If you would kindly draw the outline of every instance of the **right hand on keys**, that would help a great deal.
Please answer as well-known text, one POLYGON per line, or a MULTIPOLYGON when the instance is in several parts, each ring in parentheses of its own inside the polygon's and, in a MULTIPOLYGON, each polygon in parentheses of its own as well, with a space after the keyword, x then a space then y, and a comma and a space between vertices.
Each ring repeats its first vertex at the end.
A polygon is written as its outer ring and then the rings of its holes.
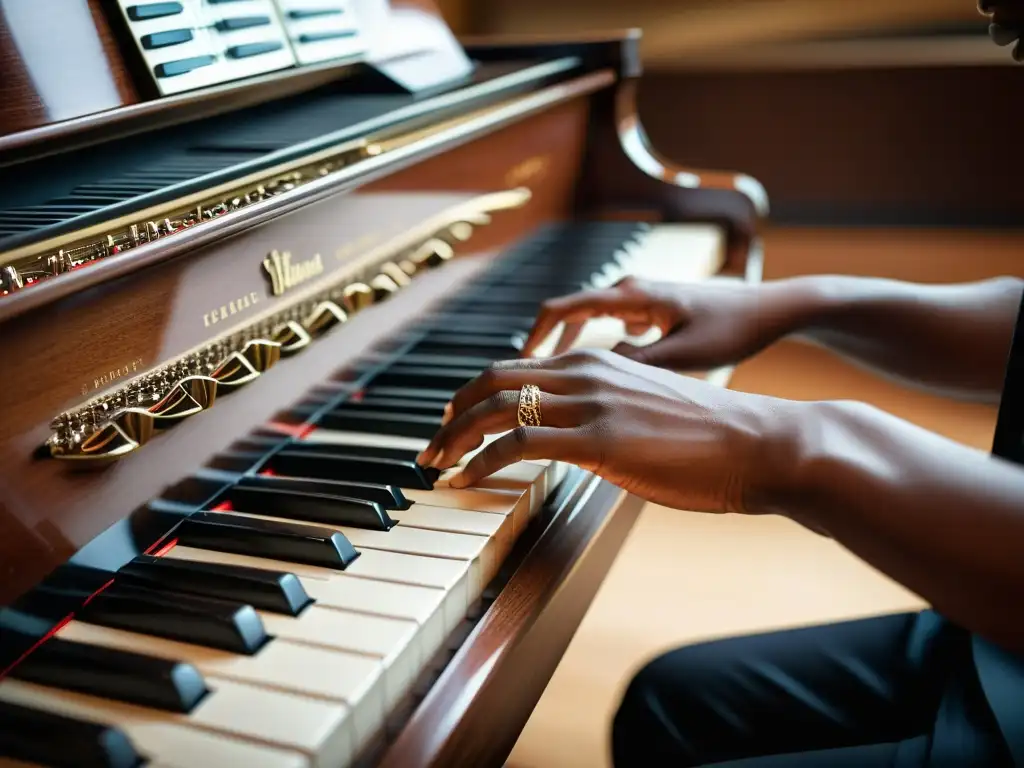
POLYGON ((564 328, 554 351, 558 355, 568 350, 579 336, 586 321, 600 317, 614 317, 624 322, 628 334, 639 335, 654 327, 661 331, 662 338, 646 346, 636 346, 627 342, 619 343, 613 351, 637 362, 678 371, 710 369, 739 362, 753 355, 794 330, 799 324, 803 306, 795 290, 784 281, 764 284, 734 283, 707 283, 677 284, 642 281, 627 277, 611 288, 590 290, 548 300, 543 305, 522 350, 522 357, 528 357, 564 322, 564 328))

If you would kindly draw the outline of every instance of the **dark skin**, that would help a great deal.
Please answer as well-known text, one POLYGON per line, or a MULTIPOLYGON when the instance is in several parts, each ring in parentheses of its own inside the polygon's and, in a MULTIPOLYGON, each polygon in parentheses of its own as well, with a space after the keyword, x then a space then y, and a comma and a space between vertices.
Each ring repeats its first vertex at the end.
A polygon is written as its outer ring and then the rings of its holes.
POLYGON ((498 364, 460 389, 447 410, 446 422, 420 457, 421 463, 448 469, 482 444, 485 435, 505 433, 469 460, 451 484, 462 488, 523 459, 551 459, 581 466, 650 501, 685 511, 783 515, 833 538, 879 570, 920 595, 945 616, 1013 652, 1024 653, 1024 469, 931 433, 864 404, 849 402, 797 402, 727 390, 672 372, 739 362, 786 336, 799 334, 870 367, 919 385, 975 399, 997 400, 1024 284, 1014 277, 944 288, 861 278, 817 277, 738 286, 621 284, 614 289, 578 294, 547 303, 526 345, 526 354, 563 320, 569 330, 589 316, 617 315, 635 330, 656 324, 668 334, 643 350, 620 345, 618 352, 572 351, 544 360, 524 358, 498 364), (518 392, 525 383, 540 387, 543 427, 517 427, 518 392))

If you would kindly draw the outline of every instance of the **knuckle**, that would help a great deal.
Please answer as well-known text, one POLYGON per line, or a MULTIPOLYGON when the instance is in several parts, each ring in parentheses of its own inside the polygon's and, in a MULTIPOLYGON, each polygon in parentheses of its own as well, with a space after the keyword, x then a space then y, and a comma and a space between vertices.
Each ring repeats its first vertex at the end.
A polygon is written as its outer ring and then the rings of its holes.
POLYGON ((591 350, 585 349, 576 349, 565 352, 562 356, 563 360, 572 364, 581 366, 589 363, 592 359, 592 354, 591 350))
POLYGON ((499 363, 495 362, 481 372, 476 381, 482 386, 486 388, 491 388, 497 385, 501 375, 502 370, 499 363))
POLYGON ((520 449, 529 443, 531 435, 531 430, 527 427, 520 426, 512 430, 510 434, 511 439, 511 443, 520 449))
POLYGON ((506 410, 511 403, 511 399, 512 393, 507 391, 500 391, 489 396, 485 402, 485 407, 488 412, 497 412, 506 410))
POLYGON ((599 397, 593 399, 588 402, 589 409, 593 420, 598 424, 602 424, 612 417, 616 409, 607 397, 599 397))
POLYGON ((580 356, 579 360, 581 365, 586 366, 596 366, 608 362, 611 355, 609 351, 601 349, 585 349, 579 351, 580 356))

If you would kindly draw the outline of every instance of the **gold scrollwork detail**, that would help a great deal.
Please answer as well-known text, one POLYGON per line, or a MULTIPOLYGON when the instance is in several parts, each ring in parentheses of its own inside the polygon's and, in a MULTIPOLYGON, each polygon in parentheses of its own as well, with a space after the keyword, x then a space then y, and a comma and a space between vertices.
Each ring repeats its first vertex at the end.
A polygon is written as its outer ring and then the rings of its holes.
POLYGON ((452 231, 460 224, 477 225, 490 220, 485 211, 520 207, 530 199, 529 190, 519 189, 479 197, 418 245, 381 253, 333 279, 327 286, 298 297, 288 305, 228 335, 219 338, 159 368, 128 381, 125 385, 58 416, 50 425, 53 433, 47 443, 51 456, 58 459, 103 464, 123 458, 147 444, 162 431, 212 407, 220 396, 254 381, 285 357, 298 353, 361 310, 387 299, 409 284, 416 275, 446 263, 455 253, 450 240, 464 240, 452 231))
POLYGON ((370 156, 366 142, 359 142, 338 148, 334 153, 290 170, 279 169, 203 200, 183 200, 138 214, 142 218, 134 221, 121 220, 110 223, 110 230, 104 234, 62 238, 48 249, 45 244, 40 245, 42 251, 28 254, 0 267, 0 297, 64 274, 74 269, 117 255, 220 218, 340 171, 370 156))

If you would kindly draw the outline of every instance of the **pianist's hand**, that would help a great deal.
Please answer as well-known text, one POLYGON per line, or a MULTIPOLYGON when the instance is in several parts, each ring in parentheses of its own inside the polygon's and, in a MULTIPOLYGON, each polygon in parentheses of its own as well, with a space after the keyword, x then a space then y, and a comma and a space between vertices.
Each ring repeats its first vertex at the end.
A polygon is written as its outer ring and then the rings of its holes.
POLYGON ((565 325, 554 354, 565 352, 578 337, 586 320, 607 315, 622 320, 631 334, 639 335, 656 326, 662 333, 662 339, 652 344, 640 347, 624 342, 615 347, 615 352, 638 362, 674 370, 704 370, 736 363, 760 351, 796 328, 802 316, 801 298, 783 281, 760 284, 736 283, 697 283, 689 285, 651 282, 626 278, 610 288, 584 291, 544 302, 522 351, 522 357, 528 357, 563 321, 565 325))
POLYGON ((446 412, 447 421, 418 459, 422 465, 448 469, 482 444, 485 435, 506 433, 477 453, 451 481, 452 487, 466 487, 495 472, 524 459, 548 459, 570 463, 593 472, 650 501, 680 509, 714 512, 757 511, 757 501, 780 477, 778 466, 790 452, 784 446, 802 404, 727 390, 690 377, 647 366, 606 351, 575 351, 545 360, 519 360, 499 363, 458 391, 446 412), (540 426, 518 427, 517 413, 522 386, 534 385, 540 389, 540 426))

